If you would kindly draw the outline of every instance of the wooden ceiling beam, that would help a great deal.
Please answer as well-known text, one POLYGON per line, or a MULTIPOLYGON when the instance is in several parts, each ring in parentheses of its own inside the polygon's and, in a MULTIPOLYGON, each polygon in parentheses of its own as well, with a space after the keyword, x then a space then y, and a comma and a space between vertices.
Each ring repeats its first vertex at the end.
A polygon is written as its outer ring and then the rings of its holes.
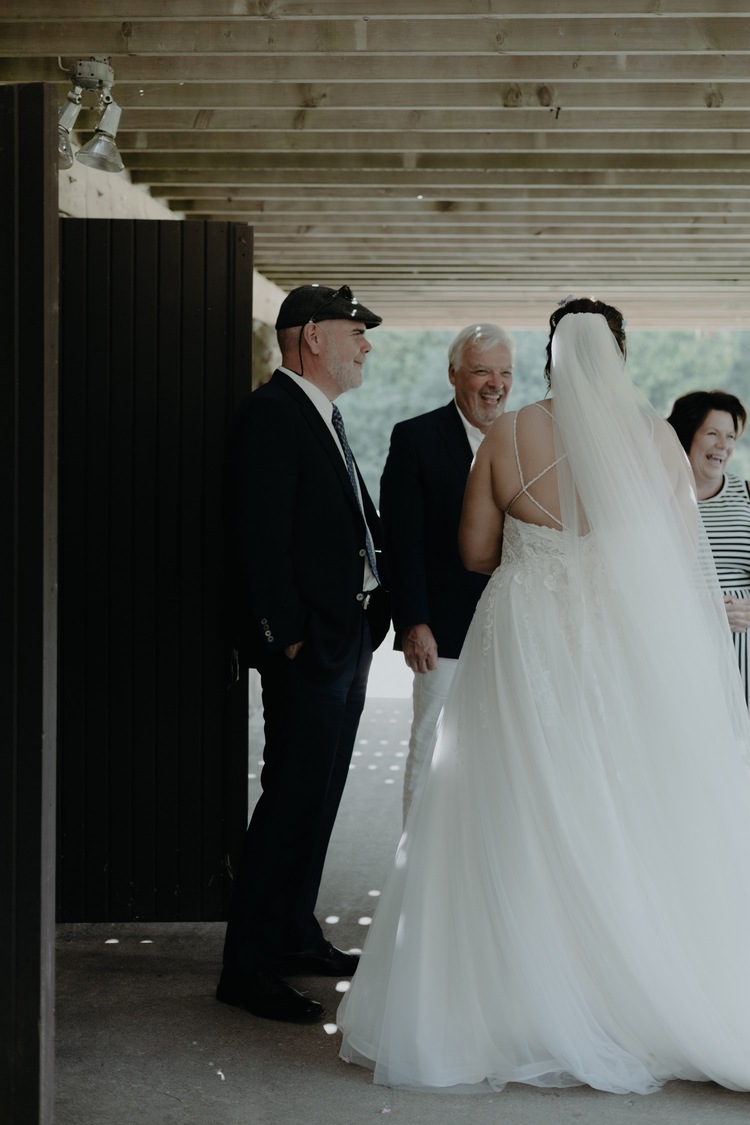
POLYGON ((697 239, 688 245, 676 238, 671 241, 640 237, 634 241, 611 233, 607 241, 600 239, 600 248, 560 234, 536 237, 533 241, 473 233, 448 243, 436 252, 431 251, 428 238, 393 238, 385 245, 372 238, 358 237, 356 226, 338 236, 343 249, 335 254, 326 254, 325 237, 307 238, 304 231, 261 232, 249 226, 257 235, 258 261, 270 260, 272 269, 282 261, 300 265, 308 259, 349 262, 350 267, 358 262, 351 246, 359 240, 361 246, 360 267, 368 269, 387 266, 391 273, 399 273, 403 262, 405 271, 418 271, 424 263, 437 262, 443 265, 458 261, 492 264, 501 260, 517 266, 548 268, 558 259, 572 271, 577 271, 581 262, 597 261, 615 276, 620 269, 660 268, 668 261, 677 263, 687 277, 692 276, 704 266, 713 265, 721 272, 733 272, 738 268, 750 267, 750 245, 746 234, 739 240, 697 239), (615 265, 607 256, 617 254, 615 265), (279 241, 284 238, 284 250, 279 249, 279 241))
POLYGON ((710 248, 696 246, 691 254, 676 247, 651 253, 644 246, 631 255, 624 254, 622 241, 609 244, 608 253, 618 256, 615 270, 604 252, 597 255, 586 249, 574 254, 569 244, 510 247, 499 242, 483 247, 477 240, 434 253, 418 244, 405 243, 401 249, 413 255, 410 260, 394 252, 379 253, 371 244, 364 246, 359 261, 352 255, 352 244, 356 242, 356 231, 343 240, 341 252, 327 255, 322 243, 306 244, 300 239, 298 244, 291 238, 281 253, 270 238, 259 241, 258 266, 274 280, 283 266, 295 273, 311 262, 328 262, 327 272, 333 275, 344 272, 348 275, 375 275, 387 266, 388 276, 419 276, 422 267, 433 265, 448 271, 462 262, 478 270, 477 281, 499 269, 543 274, 545 270, 556 271, 561 268, 570 275, 578 275, 585 269, 595 266, 616 277, 620 273, 656 271, 657 276, 664 273, 676 274, 684 280, 697 276, 697 280, 705 280, 703 271, 710 269, 724 276, 747 272, 750 268, 746 245, 743 251, 711 252, 710 248))
POLYGON ((657 274, 679 272, 684 279, 695 276, 697 271, 711 269, 725 276, 750 270, 747 245, 723 253, 704 244, 695 246, 690 253, 673 244, 670 250, 663 246, 650 251, 645 245, 628 255, 622 241, 607 243, 607 252, 595 253, 589 248, 578 251, 568 243, 538 242, 534 245, 517 245, 512 247, 500 240, 483 245, 478 239, 433 252, 420 243, 406 242, 390 251, 382 251, 371 243, 363 246, 359 261, 352 254, 352 245, 357 241, 355 230, 342 240, 342 251, 327 255, 323 242, 308 243, 290 237, 282 252, 272 238, 258 239, 258 267, 275 279, 282 263, 297 272, 308 262, 329 262, 328 272, 354 274, 360 271, 371 273, 387 266, 389 276, 418 276, 423 264, 435 264, 446 270, 461 262, 472 264, 483 275, 489 275, 502 263, 507 270, 536 272, 560 269, 574 276, 593 263, 616 277, 619 271, 641 273, 656 270, 657 274), (606 254, 617 254, 617 263, 614 269, 606 254))
POLYGON ((256 154, 337 153, 402 154, 428 157, 435 153, 458 154, 463 163, 470 162, 478 154, 542 154, 545 161, 560 153, 575 158, 576 154, 664 154, 662 160, 670 151, 688 159, 692 154, 745 155, 750 151, 750 130, 726 132, 706 128, 685 133, 616 131, 602 132, 538 132, 497 130, 453 132, 339 130, 317 131, 256 132, 250 129, 239 132, 225 132, 200 129, 153 132, 124 129, 117 133, 117 145, 122 153, 150 150, 174 153, 222 153, 224 158, 232 159, 245 153, 256 154))
MULTIPOLYGON (((164 109, 174 113, 253 110, 258 128, 270 126, 273 120, 268 111, 304 111, 308 121, 331 110, 346 124, 348 117, 360 117, 353 123, 360 128, 363 123, 361 110, 403 114, 414 111, 437 111, 454 115, 470 112, 493 112, 499 123, 518 128, 543 121, 549 113, 572 118, 583 128, 591 128, 589 117, 609 112, 648 111, 651 115, 666 110, 677 128, 682 114, 710 114, 710 121, 750 108, 750 81, 730 81, 724 77, 719 86, 708 82, 624 82, 608 80, 600 82, 510 83, 502 81, 428 82, 340 82, 260 81, 163 83, 121 80, 121 64, 117 64, 117 100, 124 110, 137 110, 140 126, 147 113, 164 109)), ((56 80, 61 101, 71 86, 68 78, 60 71, 56 80)))
MULTIPOLYGON (((547 288, 558 293, 579 292, 583 294, 601 291, 602 278, 595 274, 582 275, 573 289, 565 287, 570 285, 570 277, 562 273, 553 272, 545 278, 532 278, 521 283, 522 288, 515 291, 516 295, 525 289, 535 302, 538 309, 545 298, 533 297, 532 286, 537 287, 542 295, 547 288)), ((399 288, 405 301, 423 298, 429 287, 438 297, 452 293, 458 298, 455 282, 447 284, 440 277, 427 277, 417 280, 399 279, 399 288)), ((393 294, 389 289, 390 279, 383 279, 363 287, 358 285, 355 278, 347 277, 360 296, 378 294, 381 301, 385 299, 394 305, 393 294)), ((490 301, 494 298, 488 295, 483 281, 473 285, 470 279, 461 278, 461 296, 472 294, 482 296, 485 301, 490 301)), ((745 279, 741 281, 721 283, 720 287, 725 293, 734 295, 750 293, 750 280, 745 279)), ((680 286, 676 281, 674 290, 682 294, 715 292, 716 288, 713 283, 709 284, 704 283, 680 286)), ((642 282, 636 277, 628 277, 613 283, 610 279, 609 289, 638 289, 642 282)), ((514 276, 493 280, 496 295, 513 290, 514 276)), ((664 301, 670 300, 669 290, 664 290, 661 282, 657 281, 648 286, 643 286, 641 293, 661 294, 664 301)), ((339 278, 328 270, 310 276, 324 278, 332 284, 339 278)), ((295 278, 290 277, 290 285, 295 278)))
MULTIPOLYGON (((68 56, 82 51, 109 56, 240 55, 244 56, 347 55, 372 59, 382 55, 427 55, 434 61, 435 56, 536 56, 550 54, 578 60, 584 54, 663 56, 663 37, 655 35, 653 15, 613 18, 548 16, 522 18, 494 15, 410 20, 406 42, 404 19, 353 17, 341 15, 325 20, 245 18, 241 19, 152 19, 10 20, 1 25, 5 54, 19 57, 49 54, 68 56)), ((673 16, 663 23, 670 53, 747 55, 750 21, 747 16, 673 16)))
POLYGON ((368 169, 364 167, 346 169, 307 169, 304 182, 289 176, 287 171, 262 168, 238 170, 186 167, 173 170, 152 169, 143 174, 131 167, 129 171, 134 182, 153 184, 154 195, 176 190, 181 198, 189 197, 191 188, 211 191, 256 190, 289 198, 327 197, 332 193, 345 196, 376 195, 386 198, 475 198, 495 198, 509 190, 528 192, 530 199, 545 193, 590 192, 595 194, 640 192, 713 193, 721 194, 743 192, 750 187, 750 171, 734 170, 730 176, 724 169, 714 171, 702 167, 692 169, 688 179, 680 169, 618 170, 536 170, 532 180, 521 170, 505 169, 500 181, 495 170, 473 169, 444 170, 440 175, 399 169, 368 169))
MULTIPOLYGON (((586 286, 604 281, 612 285, 643 279, 636 269, 627 269, 613 278, 611 271, 593 266, 572 270, 566 269, 565 264, 554 263, 545 271, 541 269, 519 272, 511 262, 505 269, 477 274, 472 271, 465 273, 452 269, 449 284, 445 285, 446 267, 421 270, 418 274, 400 273, 392 271, 387 274, 364 273, 343 269, 322 259, 306 263, 301 270, 283 269, 273 271, 273 279, 281 288, 289 288, 299 284, 301 276, 308 280, 315 279, 332 285, 343 277, 358 292, 381 290, 395 284, 406 294, 412 286, 423 287, 428 284, 449 288, 458 282, 478 291, 517 282, 524 285, 552 283, 580 291, 586 286)), ((685 284, 679 270, 660 269, 655 272, 650 284, 661 289, 666 281, 678 292, 702 291, 717 284, 750 287, 750 272, 738 271, 730 275, 709 269, 704 277, 692 284, 685 284)))
MULTIPOLYGON (((524 109, 420 110, 368 109, 366 122, 361 109, 309 109, 289 110, 227 109, 148 109, 142 103, 123 108, 122 127, 131 133, 224 133, 223 140, 231 146, 234 136, 268 134, 281 138, 303 134, 313 142, 320 136, 324 142, 326 134, 351 134, 352 142, 367 148, 371 136, 376 145, 382 135, 403 134, 405 138, 439 135, 476 134, 480 137, 540 135, 543 142, 550 137, 561 137, 564 144, 571 135, 591 137, 592 141, 601 135, 656 136, 674 146, 689 139, 684 135, 703 132, 710 135, 750 132, 750 88, 747 106, 731 110, 699 108, 687 110, 598 110, 524 109)), ((85 132, 95 129, 100 115, 91 107, 78 117, 77 130, 85 132)))
MULTIPOLYGON (((347 0, 344 13, 350 18, 413 20, 439 18, 486 18, 493 15, 516 19, 545 17, 588 18, 595 16, 617 20, 639 16, 656 16, 665 23, 669 17, 709 16, 713 18, 746 14, 746 0, 717 0, 716 5, 703 0, 660 0, 656 11, 652 0, 614 0, 603 13, 601 0, 462 0, 460 16, 456 16, 456 0, 379 0, 375 9, 371 0, 347 0)), ((261 19, 271 21, 286 19, 305 19, 317 22, 340 18, 342 14, 341 0, 317 0, 313 7, 308 0, 209 0, 129 0, 120 9, 110 0, 67 0, 61 11, 60 0, 4 0, 3 20, 56 20, 60 22, 76 22, 86 19, 163 19, 167 12, 173 19, 234 20, 261 19)))
MULTIPOLYGON (((505 98, 511 102, 518 99, 517 85, 527 83, 550 88, 569 81, 577 85, 592 83, 702 84, 722 88, 724 83, 750 83, 750 19, 737 43, 743 47, 742 53, 726 54, 710 48, 705 53, 670 54, 666 57, 655 50, 653 54, 604 55, 582 51, 577 57, 558 54, 531 56, 505 55, 458 55, 437 69, 435 58, 428 54, 373 55, 353 56, 312 52, 301 56, 275 56, 224 54, 208 55, 198 52, 176 55, 166 52, 150 55, 127 54, 124 42, 119 52, 109 51, 117 89, 130 82, 145 90, 149 83, 232 85, 274 83, 306 84, 401 83, 407 74, 410 83, 451 83, 458 85, 493 82, 506 87, 505 98)), ((96 41, 76 36, 74 47, 65 51, 54 36, 48 42, 31 33, 25 57, 2 41, 12 25, 0 26, 3 56, 0 60, 0 82, 61 81, 60 56, 65 70, 91 55, 109 53, 96 41)), ((546 99, 547 91, 541 90, 535 97, 546 99)))
POLYGON ((478 173, 504 174, 510 171, 542 172, 637 171, 642 173, 670 170, 687 174, 704 171, 722 171, 726 176, 750 170, 750 151, 734 152, 637 152, 607 151, 509 152, 485 151, 468 156, 462 152, 412 153, 273 152, 180 151, 143 149, 126 151, 128 170, 205 169, 213 180, 220 181, 223 177, 222 170, 231 169, 233 174, 254 169, 275 169, 277 176, 283 172, 301 182, 309 179, 314 183, 318 171, 340 170, 344 174, 367 176, 369 170, 420 171, 427 185, 437 177, 445 180, 456 171, 471 171, 474 163, 478 173))
POLYGON ((559 223, 565 219, 593 221, 598 217, 613 223, 624 221, 671 223, 685 220, 734 218, 750 220, 750 195, 743 201, 729 201, 716 199, 655 201, 651 199, 592 201, 589 197, 570 200, 511 200, 504 192, 502 198, 490 201, 402 201, 340 198, 314 201, 243 198, 191 198, 183 201, 180 210, 195 213, 240 213, 251 223, 272 221, 299 222, 360 219, 374 224, 384 219, 391 222, 435 222, 442 218, 459 225, 470 222, 505 223, 547 220, 559 223))
POLYGON ((368 219, 365 214, 350 216, 311 212, 307 217, 263 215, 250 216, 240 209, 213 208, 197 213, 186 207, 183 212, 202 218, 207 216, 248 222, 266 237, 303 233, 307 239, 345 236, 358 227, 369 241, 434 238, 444 241, 494 237, 508 241, 525 240, 575 239, 583 242, 605 238, 646 239, 660 243, 670 240, 689 240, 690 248, 702 240, 743 242, 750 239, 750 215, 720 216, 699 216, 692 213, 672 218, 664 214, 644 217, 618 216, 600 212, 591 216, 580 213, 567 217, 557 213, 548 213, 546 222, 540 216, 524 219, 519 216, 479 216, 431 215, 420 218, 409 214, 368 219))
POLYGON ((524 189, 503 188, 501 196, 496 191, 484 193, 467 191, 443 199, 436 195, 417 200, 412 194, 384 197, 381 191, 338 192, 327 189, 298 190, 296 194, 264 195, 258 191, 200 185, 187 186, 155 186, 152 196, 179 202, 179 210, 196 210, 220 203, 219 210, 238 206, 244 212, 266 218, 273 215, 319 214, 329 212, 367 216, 439 213, 451 212, 457 218, 465 214, 497 213, 535 215, 563 215, 579 213, 587 215, 650 214, 750 214, 750 188, 732 192, 727 188, 721 193, 704 189, 654 193, 623 190, 602 190, 594 194, 574 189, 547 189, 534 193, 524 189))
MULTIPOLYGON (((366 260, 356 269, 350 260, 330 259, 321 254, 276 262, 272 257, 259 259, 258 268, 279 284, 297 277, 318 274, 328 278, 342 277, 348 282, 366 285, 377 280, 397 282, 431 276, 446 278, 465 277, 478 285, 493 284, 499 278, 542 279, 560 274, 580 285, 580 278, 595 274, 615 280, 621 277, 643 277, 643 270, 648 267, 650 284, 662 284, 665 278, 680 284, 692 276, 685 270, 685 262, 661 263, 648 260, 639 268, 629 262, 619 267, 615 274, 606 262, 584 261, 574 264, 561 255, 546 262, 529 263, 510 257, 500 265, 478 262, 469 253, 463 258, 469 273, 461 274, 460 263, 449 258, 435 258, 417 269, 400 268, 397 263, 387 270, 366 260)), ((721 266, 713 262, 701 262, 701 276, 695 279, 696 284, 705 285, 712 279, 735 280, 739 277, 750 278, 747 262, 721 266)))

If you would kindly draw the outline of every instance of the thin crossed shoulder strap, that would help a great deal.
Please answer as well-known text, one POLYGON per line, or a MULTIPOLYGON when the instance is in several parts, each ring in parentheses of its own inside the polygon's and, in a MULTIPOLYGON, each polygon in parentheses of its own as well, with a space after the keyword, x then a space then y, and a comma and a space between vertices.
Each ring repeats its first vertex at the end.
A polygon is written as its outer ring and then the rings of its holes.
MULTIPOLYGON (((535 506, 562 528, 562 522, 536 499, 528 490, 534 484, 561 462, 566 455, 557 458, 549 465, 530 480, 525 482, 522 471, 517 441, 517 420, 520 410, 513 415, 513 437, 516 462, 521 488, 508 505, 506 511, 509 512, 515 503, 522 495, 526 495, 535 506)), ((552 412, 542 403, 534 403, 529 405, 536 406, 554 420, 552 412)))

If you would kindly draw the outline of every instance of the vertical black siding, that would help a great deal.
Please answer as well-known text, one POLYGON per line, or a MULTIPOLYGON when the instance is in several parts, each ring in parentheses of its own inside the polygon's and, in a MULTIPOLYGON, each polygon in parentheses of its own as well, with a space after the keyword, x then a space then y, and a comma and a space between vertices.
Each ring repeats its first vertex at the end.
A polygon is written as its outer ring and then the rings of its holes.
POLYGON ((0 87, 0 144, 4 170, 0 180, 0 244, 3 253, 0 280, 0 718, 0 1041, 0 1121, 14 1125, 52 1122, 53 1102, 55 802, 57 431, 57 297, 58 267, 56 99, 52 86, 0 87))
POLYGON ((236 402, 251 389, 252 245, 250 230, 241 224, 62 220, 61 613, 60 636, 60 917, 65 920, 205 920, 224 917, 230 888, 226 864, 239 845, 246 820, 247 731, 245 690, 226 691, 223 635, 222 464, 226 425, 236 402))

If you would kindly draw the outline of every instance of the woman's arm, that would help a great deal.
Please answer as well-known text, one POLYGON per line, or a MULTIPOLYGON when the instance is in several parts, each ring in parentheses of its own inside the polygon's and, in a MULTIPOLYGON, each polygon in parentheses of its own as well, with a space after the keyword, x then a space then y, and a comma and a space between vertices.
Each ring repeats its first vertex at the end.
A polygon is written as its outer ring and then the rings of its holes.
POLYGON ((490 575, 500 563, 504 514, 497 506, 493 493, 491 442, 486 438, 480 447, 472 465, 465 490, 459 533, 459 549, 464 566, 469 570, 490 575))

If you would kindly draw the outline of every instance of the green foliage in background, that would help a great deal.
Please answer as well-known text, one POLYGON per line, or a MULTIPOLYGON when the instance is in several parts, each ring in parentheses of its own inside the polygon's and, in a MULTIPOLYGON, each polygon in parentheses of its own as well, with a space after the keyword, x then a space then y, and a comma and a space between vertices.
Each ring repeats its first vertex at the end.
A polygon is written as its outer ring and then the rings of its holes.
MULTIPOLYGON (((368 334, 374 348, 366 360, 363 386, 342 396, 339 401, 352 447, 373 499, 378 503, 380 477, 388 450, 391 431, 396 422, 424 413, 450 401, 454 393, 448 381, 447 351, 456 331, 379 328, 368 334)), ((675 398, 691 390, 723 389, 734 394, 750 409, 750 374, 748 362, 750 332, 726 330, 711 332, 633 330, 628 333, 628 367, 632 378, 659 412, 666 417, 675 398)), ((547 331, 513 330, 517 345, 514 380, 509 407, 514 409, 544 396, 546 387, 543 373, 547 331)), ((746 435, 738 445, 729 470, 750 479, 750 440, 746 435)))

